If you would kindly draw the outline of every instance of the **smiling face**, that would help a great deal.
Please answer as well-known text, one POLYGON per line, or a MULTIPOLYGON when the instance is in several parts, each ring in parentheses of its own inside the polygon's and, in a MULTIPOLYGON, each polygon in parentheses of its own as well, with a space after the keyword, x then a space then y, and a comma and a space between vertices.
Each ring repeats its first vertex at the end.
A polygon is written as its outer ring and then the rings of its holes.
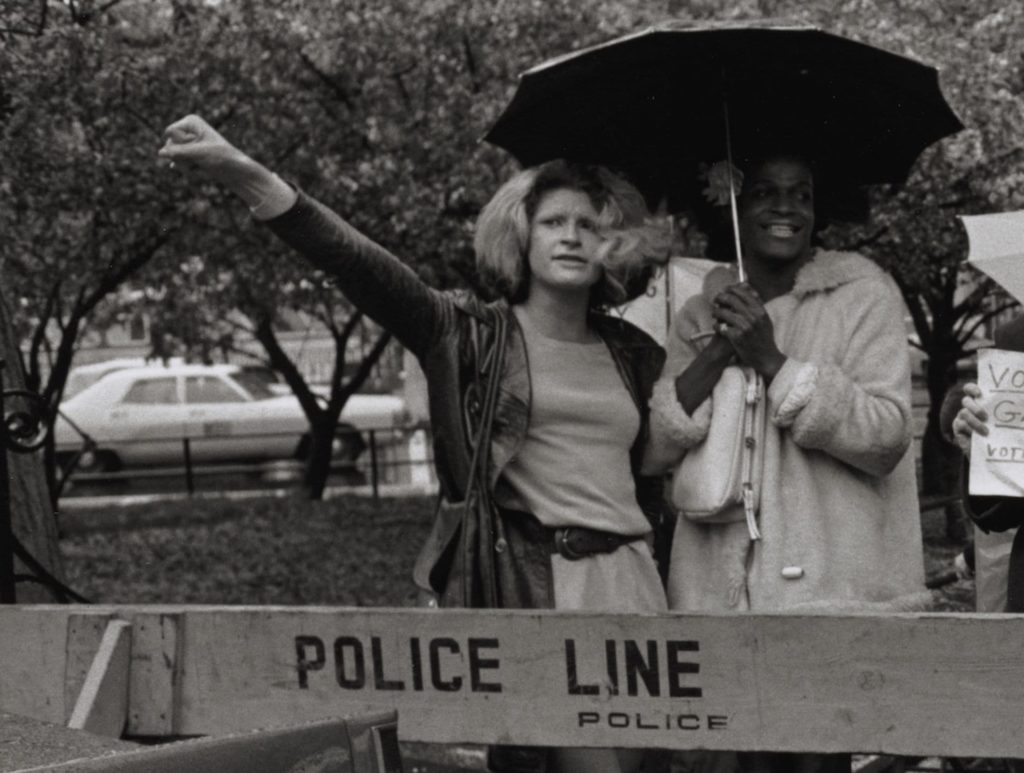
POLYGON ((588 195, 580 191, 567 188, 556 188, 546 193, 540 198, 531 221, 528 258, 531 286, 541 285, 549 289, 560 291, 588 291, 600 278, 602 274, 598 251, 602 241, 598 226, 599 213, 588 195))
POLYGON ((810 256, 812 235, 815 221, 813 179, 812 171, 804 161, 789 157, 778 157, 765 159, 750 169, 744 181, 742 194, 738 202, 741 238, 745 254, 754 259, 781 261, 803 260, 810 256))

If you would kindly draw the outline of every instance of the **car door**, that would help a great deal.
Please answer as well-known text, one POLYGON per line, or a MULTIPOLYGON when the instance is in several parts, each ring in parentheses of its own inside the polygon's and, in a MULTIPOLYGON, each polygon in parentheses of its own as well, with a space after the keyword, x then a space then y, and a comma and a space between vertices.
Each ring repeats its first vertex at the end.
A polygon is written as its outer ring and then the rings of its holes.
POLYGON ((179 380, 173 375, 140 375, 126 390, 120 401, 111 406, 107 419, 110 430, 110 445, 124 463, 131 464, 181 464, 183 457, 183 438, 185 433, 179 380))
POLYGON ((186 426, 193 460, 199 462, 235 461, 249 459, 260 454, 255 455, 245 427, 246 405, 250 398, 233 383, 216 373, 185 375, 186 426))

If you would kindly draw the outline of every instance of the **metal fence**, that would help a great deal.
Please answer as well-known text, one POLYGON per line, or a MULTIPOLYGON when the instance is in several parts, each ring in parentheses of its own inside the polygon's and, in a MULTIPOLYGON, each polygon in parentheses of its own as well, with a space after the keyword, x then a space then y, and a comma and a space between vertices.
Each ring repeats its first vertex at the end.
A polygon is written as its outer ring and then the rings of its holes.
MULTIPOLYGON (((224 439, 212 436, 172 437, 117 441, 122 446, 160 443, 180 447, 180 463, 140 464, 123 465, 117 470, 85 471, 78 469, 77 458, 71 458, 63 471, 65 479, 62 495, 69 497, 98 493, 116 493, 157 490, 183 492, 192 497, 207 485, 214 485, 219 490, 242 488, 286 488, 301 485, 306 463, 294 456, 246 461, 214 462, 204 461, 204 445, 224 439)), ((409 485, 431 491, 436 481, 433 471, 429 424, 421 423, 347 431, 338 437, 358 435, 362 449, 354 458, 331 460, 328 486, 345 488, 368 487, 374 498, 378 498, 383 488, 396 485, 409 485)), ((254 445, 282 440, 282 434, 260 433, 245 436, 246 442, 254 445)))

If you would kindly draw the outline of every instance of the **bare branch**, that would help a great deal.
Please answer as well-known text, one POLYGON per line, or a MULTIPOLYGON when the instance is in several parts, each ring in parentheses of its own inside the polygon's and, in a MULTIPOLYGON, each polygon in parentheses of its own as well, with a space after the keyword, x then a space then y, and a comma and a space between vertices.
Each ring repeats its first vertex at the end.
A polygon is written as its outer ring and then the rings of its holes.
POLYGON ((416 66, 415 62, 399 70, 392 72, 391 75, 397 86, 403 103, 408 111, 413 108, 411 97, 405 85, 403 76, 414 70, 416 66))
POLYGON ((965 317, 970 316, 972 310, 978 308, 985 298, 993 290, 990 282, 986 281, 981 283, 962 300, 952 307, 952 312, 958 317, 965 317))
POLYGON ((322 415, 323 411, 298 368, 282 347, 272 326, 272 318, 270 314, 264 314, 256 322, 254 334, 267 353, 272 368, 282 375, 299 402, 310 424, 322 415))
POLYGON ((76 305, 76 311, 83 317, 89 313, 104 297, 112 292, 129 277, 135 273, 152 258, 155 253, 170 239, 170 233, 166 231, 157 236, 146 246, 130 246, 124 251, 132 256, 116 269, 107 273, 96 286, 91 293, 82 297, 76 305))
MULTIPOLYGON (((49 12, 49 0, 39 0, 37 4, 39 9, 39 18, 34 22, 29 21, 27 12, 23 15, 27 18, 19 19, 15 17, 17 10, 9 8, 7 2, 0 6, 0 16, 20 22, 0 27, 0 34, 19 35, 31 37, 42 37, 47 27, 49 12)), ((18 0, 13 0, 13 5, 19 5, 18 0)), ((19 4, 27 6, 27 1, 19 4)))
POLYGON ((355 104, 351 95, 347 89, 328 74, 321 70, 304 51, 299 51, 299 57, 304 66, 312 73, 350 110, 355 110, 355 104))
POLYGON ((39 353, 41 352, 46 335, 47 328, 51 319, 60 293, 61 282, 57 281, 48 295, 30 342, 29 350, 31 354, 31 376, 34 383, 38 385, 41 378, 39 370, 39 353))
POLYGON ((1007 301, 1002 304, 976 317, 972 317, 975 321, 970 327, 957 331, 957 339, 960 343, 964 344, 971 339, 976 331, 986 323, 1003 312, 1018 305, 1017 301, 1007 301))
POLYGON ((471 93, 478 94, 481 90, 481 85, 479 81, 478 67, 476 61, 468 31, 464 31, 461 38, 464 59, 470 77, 471 87, 471 93))
POLYGON ((890 273, 900 290, 910 314, 920 341, 919 348, 927 352, 933 340, 933 332, 929 324, 928 316, 922 305, 920 295, 911 292, 899 271, 894 269, 890 273))
POLYGON ((331 407, 338 403, 338 411, 352 392, 343 385, 344 369, 347 358, 348 341, 352 334, 363 319, 362 311, 355 310, 346 320, 343 326, 339 329, 332 318, 330 326, 334 342, 335 354, 335 366, 332 371, 331 378, 331 407))
POLYGON ((392 337, 391 332, 383 331, 371 349, 363 358, 356 372, 345 386, 345 391, 349 394, 355 393, 363 386, 392 337))

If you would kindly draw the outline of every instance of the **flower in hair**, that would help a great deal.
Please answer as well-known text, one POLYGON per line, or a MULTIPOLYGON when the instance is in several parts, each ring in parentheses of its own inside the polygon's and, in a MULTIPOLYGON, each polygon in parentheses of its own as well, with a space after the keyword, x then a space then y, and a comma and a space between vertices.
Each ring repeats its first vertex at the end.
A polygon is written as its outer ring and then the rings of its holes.
MULTIPOLYGON (((708 166, 702 166, 700 177, 708 184, 703 188, 702 193, 706 201, 715 206, 725 206, 730 203, 729 190, 729 163, 725 160, 720 160, 708 166)), ((743 173, 733 165, 732 168, 733 186, 736 194, 739 195, 743 181, 743 173)))

